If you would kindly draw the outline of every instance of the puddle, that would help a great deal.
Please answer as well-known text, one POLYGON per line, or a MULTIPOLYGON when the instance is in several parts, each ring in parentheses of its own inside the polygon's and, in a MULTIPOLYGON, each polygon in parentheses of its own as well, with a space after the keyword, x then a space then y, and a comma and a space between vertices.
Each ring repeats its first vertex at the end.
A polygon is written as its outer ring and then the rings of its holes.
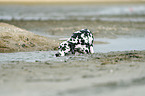
MULTIPOLYGON (((109 42, 108 43, 110 44, 102 44, 94 45, 94 49, 95 53, 105 53, 113 51, 121 51, 138 50, 145 50, 145 46, 144 41, 145 43, 145 38, 125 38, 111 39, 101 38, 99 39, 95 39, 95 41, 109 42)), ((25 52, 9 53, 0 53, 0 63, 5 62, 21 61, 28 62, 44 62, 49 60, 54 61, 63 61, 69 58, 68 55, 66 59, 66 57, 63 57, 57 58, 53 55, 57 52, 55 51, 36 51, 34 52, 25 52)))
POLYGON ((104 44, 94 45, 94 48, 95 52, 108 53, 106 52, 117 51, 123 51, 138 50, 145 50, 145 43, 144 45, 145 41, 145 38, 123 38, 111 39, 102 38, 98 39, 95 39, 95 41, 109 42, 107 43, 109 44, 104 44))
POLYGON ((55 55, 56 51, 36 51, 34 52, 23 52, 9 53, 0 53, 0 62, 14 62, 12 61, 17 62, 17 61, 32 62, 38 62, 43 61, 44 62, 49 60, 56 61, 61 61, 64 59, 62 58, 53 59, 55 58, 54 53, 55 55))

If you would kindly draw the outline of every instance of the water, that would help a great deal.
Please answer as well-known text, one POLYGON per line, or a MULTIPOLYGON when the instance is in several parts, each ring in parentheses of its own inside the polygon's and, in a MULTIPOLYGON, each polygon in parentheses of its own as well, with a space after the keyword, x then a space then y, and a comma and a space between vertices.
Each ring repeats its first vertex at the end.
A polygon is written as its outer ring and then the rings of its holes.
MULTIPOLYGON (((112 21, 119 21, 123 22, 127 21, 136 22, 145 22, 145 4, 108 4, 110 5, 104 4, 95 4, 91 5, 87 4, 83 5, 70 5, 65 4, 61 5, 62 4, 52 5, 46 5, 48 4, 42 5, 20 5, 12 4, 2 5, 1 3, 0 8, 0 20, 93 20, 112 21)), ((109 44, 94 45, 94 49, 95 53, 99 52, 104 53, 114 51, 120 51, 139 50, 145 50, 145 46, 144 44, 145 38, 125 38, 111 39, 107 39, 99 38, 101 39, 96 39, 94 40, 99 41, 108 42, 109 44)), ((56 51, 48 51, 46 52, 38 51, 36 52, 27 52, 7 53, 0 53, 0 62, 15 61, 35 62, 38 61, 57 60, 62 61, 60 60, 65 60, 66 57, 59 59, 53 59, 55 58, 54 53, 55 55, 56 51)))
POLYGON ((36 51, 34 52, 23 52, 9 53, 0 53, 0 63, 3 62, 17 62, 21 61, 26 62, 42 62, 40 61, 44 62, 49 60, 54 61, 65 61, 63 60, 67 58, 60 58, 54 59, 57 58, 53 55, 57 52, 55 51, 36 51))
POLYGON ((96 39, 94 40, 99 41, 107 42, 110 44, 106 44, 96 45, 94 47, 95 52, 108 53, 106 52, 117 51, 123 51, 138 50, 145 50, 145 45, 144 44, 145 38, 120 38, 114 39, 100 38, 101 39, 96 39))
MULTIPOLYGON (((104 44, 94 45, 94 49, 95 53, 105 53, 113 51, 122 51, 139 50, 145 50, 145 46, 144 44, 145 38, 123 38, 113 39, 99 38, 101 39, 96 39, 94 40, 99 41, 107 42, 110 44, 104 44)), ((54 54, 58 51, 36 51, 34 52, 24 52, 8 53, 0 53, 0 63, 5 62, 15 62, 19 61, 30 62, 45 62, 50 60, 53 61, 64 61, 68 59, 69 57, 70 56, 64 57, 56 58, 54 54)))
POLYGON ((113 4, 109 5, 105 4, 96 4, 91 5, 87 4, 83 5, 66 5, 68 4, 60 5, 20 5, 13 4, 9 5, 8 4, 6 5, 0 5, 0 20, 92 20, 111 21, 124 21, 141 22, 145 22, 145 4, 113 4))

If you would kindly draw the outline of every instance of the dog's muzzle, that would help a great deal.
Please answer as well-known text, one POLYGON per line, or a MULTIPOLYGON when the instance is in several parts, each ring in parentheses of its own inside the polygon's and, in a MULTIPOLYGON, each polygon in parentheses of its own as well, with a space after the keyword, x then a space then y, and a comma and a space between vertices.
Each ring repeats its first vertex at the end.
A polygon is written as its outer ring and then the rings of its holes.
POLYGON ((60 57, 60 53, 56 53, 55 55, 56 57, 60 57))

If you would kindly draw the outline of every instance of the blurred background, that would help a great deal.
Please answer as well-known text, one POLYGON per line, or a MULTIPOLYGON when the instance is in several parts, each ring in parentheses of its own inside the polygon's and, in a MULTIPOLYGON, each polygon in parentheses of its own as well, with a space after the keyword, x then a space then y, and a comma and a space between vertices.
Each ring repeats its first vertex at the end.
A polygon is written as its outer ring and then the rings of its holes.
POLYGON ((92 20, 111 21, 121 21, 144 22, 145 20, 145 5, 143 0, 0 0, 0 20, 92 20))

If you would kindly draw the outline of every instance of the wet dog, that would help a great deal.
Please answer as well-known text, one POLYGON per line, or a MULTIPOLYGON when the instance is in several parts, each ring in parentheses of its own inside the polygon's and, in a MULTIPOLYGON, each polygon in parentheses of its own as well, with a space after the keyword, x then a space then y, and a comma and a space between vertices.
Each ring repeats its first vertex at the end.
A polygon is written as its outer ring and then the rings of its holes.
POLYGON ((93 42, 94 40, 93 35, 91 31, 87 29, 82 29, 82 30, 74 32, 70 38, 68 40, 61 43, 58 49, 58 51, 55 55, 57 56, 55 57, 65 56, 69 54, 75 54, 77 52, 81 54, 88 54, 92 53, 90 54, 94 53, 93 46, 93 42))

